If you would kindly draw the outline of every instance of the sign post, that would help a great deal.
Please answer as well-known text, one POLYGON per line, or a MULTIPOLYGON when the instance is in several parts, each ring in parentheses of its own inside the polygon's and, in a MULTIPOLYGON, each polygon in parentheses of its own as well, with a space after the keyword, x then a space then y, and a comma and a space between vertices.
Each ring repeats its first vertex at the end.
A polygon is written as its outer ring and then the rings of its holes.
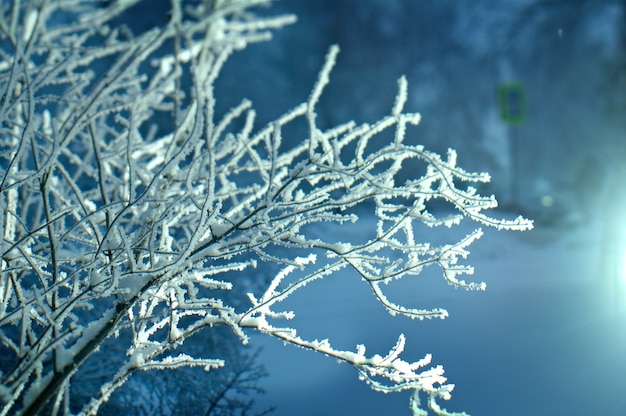
MULTIPOLYGON (((521 125, 526 119, 527 109, 526 93, 523 84, 519 82, 507 82, 498 84, 497 95, 500 118, 507 124, 511 126, 521 125)), ((514 129, 509 129, 509 146, 511 166, 510 178, 511 182, 510 196, 512 204, 518 204, 520 198, 518 186, 519 177, 518 160, 520 156, 518 147, 517 138, 514 133, 514 129)))
POLYGON ((507 83, 503 83, 498 86, 498 103, 501 117, 506 123, 515 125, 523 123, 525 121, 527 113, 527 107, 525 90, 522 84, 518 82, 511 82, 507 83))

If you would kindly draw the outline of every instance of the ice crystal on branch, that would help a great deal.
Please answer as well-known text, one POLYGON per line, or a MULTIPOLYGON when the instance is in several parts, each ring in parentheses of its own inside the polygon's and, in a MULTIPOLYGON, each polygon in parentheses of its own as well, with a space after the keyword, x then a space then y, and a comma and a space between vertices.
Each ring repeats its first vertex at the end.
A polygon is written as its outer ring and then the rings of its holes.
POLYGON ((364 345, 351 352, 334 349, 330 340, 306 340, 281 323, 298 312, 280 310, 282 301, 307 285, 346 268, 362 278, 389 313, 418 318, 446 317, 446 310, 396 304, 385 295, 385 282, 419 275, 428 266, 438 266, 450 285, 479 290, 485 287, 459 278, 473 270, 458 261, 468 256, 467 247, 482 234, 479 229, 454 244, 435 247, 416 238, 415 224, 451 227, 464 218, 501 229, 524 230, 532 225, 524 218, 508 221, 490 218, 482 211, 496 207, 496 199, 479 195, 468 183, 489 181, 488 175, 469 173, 456 166, 456 153, 450 149, 446 158, 404 141, 421 116, 403 111, 408 89, 405 77, 398 80, 399 90, 389 115, 371 124, 347 123, 326 129, 317 124, 316 109, 340 49, 331 47, 308 100, 259 129, 251 101, 243 100, 224 114, 217 114, 214 85, 231 53, 271 36, 269 31, 293 22, 293 16, 261 17, 252 9, 266 0, 227 0, 202 3, 173 0, 167 24, 136 34, 115 22, 124 13, 147 2, 119 1, 97 10, 90 1, 73 0, 54 2, 19 1, 0 9, 0 130, 0 336, 2 360, 0 379, 0 414, 35 414, 39 412, 94 414, 136 371, 200 367, 210 372, 229 367, 227 356, 194 356, 175 350, 186 346, 197 333, 226 325, 246 344, 251 329, 350 363, 375 391, 415 390, 411 404, 415 414, 423 414, 418 393, 427 393, 429 409, 444 415, 434 399, 448 399, 453 386, 446 383, 441 366, 429 368, 431 356, 411 364, 399 357, 407 342, 402 334, 386 356, 367 355, 364 345), (79 378, 87 360, 114 336, 124 360, 104 367, 105 380, 88 403, 73 402, 73 379, 79 378), (316 236, 311 226, 325 221, 338 225, 360 221, 359 215, 376 215, 378 221, 373 238, 365 241, 334 241, 316 236), (436 198, 446 202, 459 213, 440 219, 426 208, 436 198), (254 269, 271 262, 284 268, 272 280, 254 279, 254 269), (398 184, 399 171, 416 164, 427 166, 423 174, 398 184), (309 130, 305 140, 289 136, 289 126, 302 120, 309 130))

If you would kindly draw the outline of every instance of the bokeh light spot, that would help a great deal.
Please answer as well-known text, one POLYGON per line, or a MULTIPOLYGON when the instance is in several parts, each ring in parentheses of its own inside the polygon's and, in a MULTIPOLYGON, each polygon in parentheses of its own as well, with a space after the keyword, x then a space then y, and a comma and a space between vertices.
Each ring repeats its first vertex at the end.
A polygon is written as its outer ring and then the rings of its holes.
POLYGON ((541 205, 545 207, 549 207, 553 206, 554 202, 554 198, 552 196, 548 195, 545 195, 541 197, 541 205))

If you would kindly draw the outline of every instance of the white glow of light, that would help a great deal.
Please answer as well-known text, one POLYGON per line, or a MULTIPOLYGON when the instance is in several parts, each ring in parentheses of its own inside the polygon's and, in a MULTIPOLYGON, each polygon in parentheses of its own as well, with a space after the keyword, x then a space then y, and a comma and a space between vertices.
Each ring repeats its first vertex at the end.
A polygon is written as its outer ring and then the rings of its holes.
POLYGON ((625 248, 622 254, 621 263, 621 275, 622 283, 625 283, 626 285, 626 248, 625 248))
POLYGON ((541 197, 541 204, 545 207, 549 207, 553 206, 554 202, 554 198, 550 195, 545 195, 541 197))

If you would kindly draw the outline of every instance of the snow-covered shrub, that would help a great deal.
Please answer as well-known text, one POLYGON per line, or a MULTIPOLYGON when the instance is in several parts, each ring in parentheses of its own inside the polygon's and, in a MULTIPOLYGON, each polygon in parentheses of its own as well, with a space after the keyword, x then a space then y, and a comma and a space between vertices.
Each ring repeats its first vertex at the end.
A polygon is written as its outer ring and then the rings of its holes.
POLYGON ((281 302, 299 290, 342 269, 350 269, 363 280, 389 312, 415 318, 445 318, 446 310, 398 305, 385 296, 385 283, 419 274, 426 266, 437 265, 450 285, 479 290, 485 286, 460 279, 473 269, 457 262, 481 233, 479 229, 454 244, 435 247, 419 241, 413 225, 452 226, 465 217, 486 225, 515 230, 530 229, 531 223, 521 218, 511 221, 490 218, 482 211, 496 206, 495 198, 480 196, 468 183, 489 181, 488 175, 469 173, 456 166, 456 153, 450 149, 446 158, 402 141, 421 116, 402 110, 407 98, 407 82, 403 77, 389 115, 371 124, 347 123, 329 128, 318 126, 315 109, 338 55, 338 46, 331 47, 308 100, 264 126, 255 126, 255 110, 247 99, 221 115, 216 109, 215 83, 228 57, 248 44, 269 39, 269 31, 293 22, 294 16, 263 17, 250 8, 269 2, 265 0, 172 1, 167 23, 137 34, 116 23, 123 13, 137 13, 150 2, 119 0, 99 8, 90 0, 29 1, 3 3, 0 15, 0 208, 0 327, 1 355, 0 414, 71 413, 94 414, 133 373, 195 366, 211 372, 229 364, 222 355, 188 355, 184 346, 199 332, 226 325, 246 344, 251 330, 349 362, 375 391, 412 390, 413 414, 424 414, 418 395, 426 393, 430 409, 443 414, 434 399, 448 399, 451 389, 440 366, 430 367, 430 356, 411 364, 399 357, 406 343, 402 334, 386 356, 368 355, 363 344, 348 352, 334 348, 329 340, 306 340, 281 322, 295 313, 281 310, 281 302), (89 359, 114 338, 123 351, 103 367, 108 379, 81 409, 74 409, 72 380, 79 380, 89 359), (375 215, 378 219, 374 237, 367 241, 337 241, 315 237, 312 229, 319 222, 359 222, 359 215, 375 215), (439 218, 426 208, 435 199, 456 208, 460 212, 439 218), (265 264, 281 265, 273 279, 260 278, 265 264), (420 165, 423 171, 401 184, 394 179, 400 171, 418 172, 420 165))

